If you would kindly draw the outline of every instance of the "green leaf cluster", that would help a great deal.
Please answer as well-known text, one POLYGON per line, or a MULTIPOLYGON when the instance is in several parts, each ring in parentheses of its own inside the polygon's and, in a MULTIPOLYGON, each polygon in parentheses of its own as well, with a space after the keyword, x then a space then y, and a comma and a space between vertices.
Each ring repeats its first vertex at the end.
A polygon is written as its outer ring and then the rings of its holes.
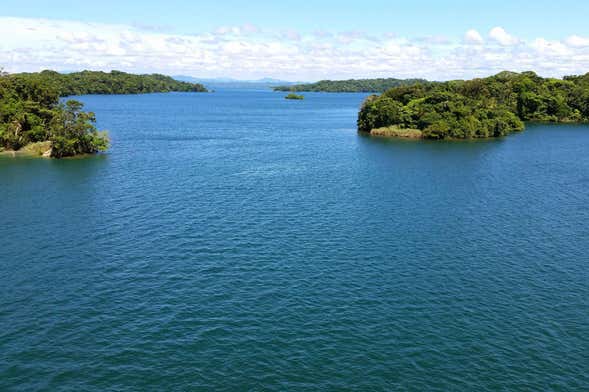
POLYGON ((430 82, 398 87, 388 90, 379 96, 373 95, 366 99, 359 113, 358 120, 358 129, 362 132, 369 132, 374 129, 393 126, 400 128, 417 129, 422 131, 422 137, 430 139, 458 139, 496 137, 523 130, 525 121, 558 122, 580 122, 589 121, 589 73, 582 76, 570 76, 563 79, 542 78, 532 72, 515 73, 511 72, 503 72, 490 77, 465 81, 459 80, 444 82, 430 82))

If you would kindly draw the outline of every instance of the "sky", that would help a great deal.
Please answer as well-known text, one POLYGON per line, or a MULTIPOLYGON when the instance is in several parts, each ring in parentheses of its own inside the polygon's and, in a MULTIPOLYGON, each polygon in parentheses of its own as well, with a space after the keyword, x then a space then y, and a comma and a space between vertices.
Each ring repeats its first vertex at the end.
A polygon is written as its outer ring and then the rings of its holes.
POLYGON ((3 0, 0 9, 0 66, 10 72, 47 70, 72 71, 87 69, 108 71, 112 69, 138 73, 159 73, 209 78, 257 79, 267 77, 296 81, 380 77, 419 77, 434 80, 462 79, 489 75, 505 70, 518 71, 533 70, 541 75, 558 77, 589 72, 589 2, 577 0, 495 1, 388 1, 381 0, 247 1, 232 0, 200 1, 146 1, 124 0, 78 1, 3 0))

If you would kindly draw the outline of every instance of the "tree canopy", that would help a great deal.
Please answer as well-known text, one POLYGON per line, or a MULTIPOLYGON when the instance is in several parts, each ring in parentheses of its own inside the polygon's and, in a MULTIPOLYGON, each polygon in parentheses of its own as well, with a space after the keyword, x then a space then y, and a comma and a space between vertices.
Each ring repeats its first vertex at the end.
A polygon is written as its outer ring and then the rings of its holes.
POLYGON ((383 92, 391 88, 427 82, 422 79, 409 79, 382 78, 378 79, 355 79, 334 81, 330 80, 324 80, 314 83, 285 86, 278 86, 274 88, 275 91, 306 92, 383 92))
POLYGON ((423 138, 435 139, 496 137, 523 130, 525 121, 558 122, 582 122, 589 121, 589 73, 581 76, 568 76, 563 79, 543 78, 532 72, 515 73, 506 71, 490 77, 465 81, 459 80, 444 82, 429 82, 391 88, 379 96, 370 96, 363 104, 358 117, 358 130, 364 132, 390 127, 421 130, 423 138))

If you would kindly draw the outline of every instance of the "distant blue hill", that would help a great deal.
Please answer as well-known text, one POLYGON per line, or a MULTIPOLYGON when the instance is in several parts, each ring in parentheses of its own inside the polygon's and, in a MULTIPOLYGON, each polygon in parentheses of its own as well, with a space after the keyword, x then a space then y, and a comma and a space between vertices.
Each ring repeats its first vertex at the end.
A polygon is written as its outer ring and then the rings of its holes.
POLYGON ((183 75, 177 75, 172 77, 180 81, 203 84, 209 88, 272 88, 278 86, 298 84, 300 82, 293 82, 270 78, 265 78, 254 80, 241 80, 230 78, 200 78, 183 75))

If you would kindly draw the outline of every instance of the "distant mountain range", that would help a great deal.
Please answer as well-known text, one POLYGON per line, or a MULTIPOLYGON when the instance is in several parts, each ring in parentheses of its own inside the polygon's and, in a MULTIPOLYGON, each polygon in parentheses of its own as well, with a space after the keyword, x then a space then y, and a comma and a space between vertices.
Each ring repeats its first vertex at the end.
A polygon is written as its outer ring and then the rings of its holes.
POLYGON ((254 80, 241 80, 230 78, 200 78, 182 75, 173 76, 173 78, 179 81, 202 84, 209 89, 225 88, 273 89, 274 91, 293 92, 383 92, 395 87, 428 83, 428 81, 423 79, 407 79, 387 78, 365 79, 331 80, 322 80, 317 82, 311 83, 294 82, 271 78, 265 78, 254 80))
POLYGON ((293 85, 301 82, 293 82, 270 78, 265 78, 253 80, 242 80, 230 78, 200 78, 183 75, 177 75, 172 77, 179 81, 203 84, 210 88, 269 88, 286 85, 293 85))

